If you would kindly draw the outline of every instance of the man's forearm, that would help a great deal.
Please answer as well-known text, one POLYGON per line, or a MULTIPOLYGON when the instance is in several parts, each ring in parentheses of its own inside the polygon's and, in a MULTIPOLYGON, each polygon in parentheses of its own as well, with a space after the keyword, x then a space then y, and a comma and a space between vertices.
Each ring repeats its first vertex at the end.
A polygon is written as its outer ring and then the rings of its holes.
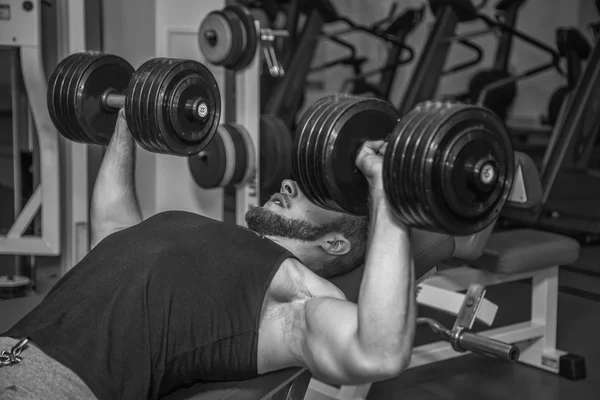
POLYGON ((107 235, 113 232, 139 223, 142 219, 140 208, 135 189, 135 142, 127 130, 123 120, 118 123, 101 165, 94 187, 90 212, 91 216, 92 244, 95 245, 107 235))
POLYGON ((393 218, 392 212, 382 196, 372 195, 373 202, 371 208, 369 240, 364 274, 361 285, 358 306, 358 332, 359 340, 365 352, 397 360, 398 356, 407 357, 410 353, 414 336, 416 317, 416 308, 414 292, 414 272, 410 240, 408 230, 393 218))

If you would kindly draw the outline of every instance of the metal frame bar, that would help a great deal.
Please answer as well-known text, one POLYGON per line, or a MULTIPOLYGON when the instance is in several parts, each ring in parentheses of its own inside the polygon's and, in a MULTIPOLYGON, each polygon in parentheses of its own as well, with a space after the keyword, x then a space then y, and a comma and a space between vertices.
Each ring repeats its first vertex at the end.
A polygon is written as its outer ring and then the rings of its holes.
MULTIPOLYGON (((80 261, 90 251, 89 224, 89 202, 88 173, 88 149, 87 145, 70 141, 64 141, 65 165, 65 218, 64 234, 66 239, 63 248, 64 256, 62 261, 63 271, 68 271, 80 261)), ((67 23, 61 27, 61 36, 59 42, 64 45, 59 52, 60 59, 74 53, 86 50, 85 11, 85 2, 78 0, 61 0, 62 19, 67 23)))
POLYGON ((39 205, 35 195, 16 219, 10 230, 11 235, 0 235, 0 254, 31 255, 59 255, 61 251, 60 209, 59 146, 58 135, 49 117, 46 102, 47 83, 44 71, 41 44, 41 0, 36 0, 33 9, 28 12, 22 12, 20 2, 12 1, 11 8, 14 12, 15 19, 22 18, 17 24, 13 21, 8 29, 26 26, 26 33, 19 31, 6 35, 14 37, 12 43, 3 42, 2 44, 17 48, 20 53, 21 69, 24 83, 39 142, 41 181, 36 190, 39 194, 39 205), (30 220, 41 209, 42 230, 40 236, 24 235, 15 235, 22 229, 26 229, 22 225, 26 220, 30 220))
MULTIPOLYGON (((260 85, 261 63, 262 46, 259 40, 255 56, 249 66, 243 71, 236 75, 236 122, 241 125, 247 130, 254 145, 255 159, 255 164, 253 178, 248 182, 236 188, 236 223, 245 227, 245 214, 249 209, 260 206, 260 136, 259 132, 260 108, 260 85)), ((257 19, 255 23, 258 36, 260 38, 260 23, 257 19)))
MULTIPOLYGON (((517 323, 477 333, 483 336, 508 343, 517 343, 522 351, 518 362, 557 374, 559 373, 559 357, 567 353, 556 349, 558 291, 558 266, 551 266, 541 270, 529 271, 507 275, 494 273, 465 266, 443 271, 427 280, 427 285, 443 289, 455 291, 466 290, 470 284, 477 283, 487 287, 529 278, 533 278, 532 287, 531 320, 517 323)), ((336 387, 317 381, 313 378, 309 386, 306 399, 365 400, 368 394, 371 384, 336 387)), ((462 356, 470 353, 459 353, 452 349, 451 344, 442 340, 413 348, 410 369, 462 356)))

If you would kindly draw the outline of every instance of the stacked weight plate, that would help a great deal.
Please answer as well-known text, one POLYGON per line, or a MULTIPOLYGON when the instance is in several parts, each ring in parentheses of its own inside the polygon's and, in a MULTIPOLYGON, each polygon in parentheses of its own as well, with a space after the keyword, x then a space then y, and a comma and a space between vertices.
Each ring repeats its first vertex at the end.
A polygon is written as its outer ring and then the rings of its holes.
POLYGON ((374 98, 345 95, 331 95, 318 100, 304 113, 298 125, 295 143, 295 151, 292 164, 293 174, 308 199, 324 208, 355 214, 364 215, 368 213, 368 184, 363 174, 356 166, 355 160, 359 149, 366 140, 383 140, 393 129, 399 118, 397 111, 387 102, 374 98))
POLYGON ((74 54, 62 60, 51 76, 48 87, 47 98, 49 114, 55 126, 64 137, 70 140, 82 143, 107 145, 112 136, 117 118, 117 110, 105 107, 102 102, 102 96, 108 91, 119 94, 125 91, 130 81, 134 71, 133 67, 122 58, 115 56, 89 52, 74 54))
POLYGON ((208 145, 216 132, 220 118, 221 103, 219 89, 210 71, 202 64, 189 60, 158 58, 147 61, 134 74, 130 90, 125 102, 125 112, 128 125, 137 142, 147 150, 159 153, 187 156, 197 153, 208 145), (205 121, 194 120, 189 113, 189 103, 200 97, 210 104, 209 113, 205 121))
POLYGON ((427 102, 419 105, 405 116, 396 127, 390 138, 384 161, 384 185, 389 202, 397 215, 407 225, 437 232, 458 235, 468 235, 483 229, 496 219, 507 199, 511 188, 514 172, 514 157, 509 137, 501 120, 494 114, 481 107, 437 102, 427 102))

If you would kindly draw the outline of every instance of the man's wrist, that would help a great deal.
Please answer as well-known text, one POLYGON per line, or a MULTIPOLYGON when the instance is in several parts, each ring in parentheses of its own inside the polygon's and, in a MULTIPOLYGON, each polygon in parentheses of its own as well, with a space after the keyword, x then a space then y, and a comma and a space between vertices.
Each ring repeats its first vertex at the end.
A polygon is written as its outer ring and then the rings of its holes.
POLYGON ((371 206, 371 219, 387 223, 408 232, 408 227, 398 219, 388 201, 385 192, 382 188, 373 187, 370 192, 371 206))

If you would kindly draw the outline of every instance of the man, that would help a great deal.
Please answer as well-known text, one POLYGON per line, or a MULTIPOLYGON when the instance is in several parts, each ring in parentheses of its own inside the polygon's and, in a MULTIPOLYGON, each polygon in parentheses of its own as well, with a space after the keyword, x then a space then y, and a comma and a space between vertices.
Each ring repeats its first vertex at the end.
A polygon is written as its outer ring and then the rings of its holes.
POLYGON ((0 338, 1 350, 15 345, 18 339, 29 338, 20 363, 0 368, 2 398, 29 399, 157 399, 181 387, 199 382, 249 379, 271 371, 296 366, 307 367, 316 378, 335 384, 358 384, 392 378, 408 367, 415 328, 414 275, 407 228, 393 218, 383 190, 382 171, 383 142, 365 142, 355 161, 370 184, 370 215, 368 219, 324 210, 309 202, 294 181, 283 181, 280 194, 275 194, 264 206, 247 212, 247 229, 182 211, 163 212, 142 221, 134 183, 135 146, 121 114, 95 184, 91 209, 93 250, 60 280, 40 304, 0 338), (348 302, 341 291, 325 279, 346 272, 365 262, 358 304, 348 302))

